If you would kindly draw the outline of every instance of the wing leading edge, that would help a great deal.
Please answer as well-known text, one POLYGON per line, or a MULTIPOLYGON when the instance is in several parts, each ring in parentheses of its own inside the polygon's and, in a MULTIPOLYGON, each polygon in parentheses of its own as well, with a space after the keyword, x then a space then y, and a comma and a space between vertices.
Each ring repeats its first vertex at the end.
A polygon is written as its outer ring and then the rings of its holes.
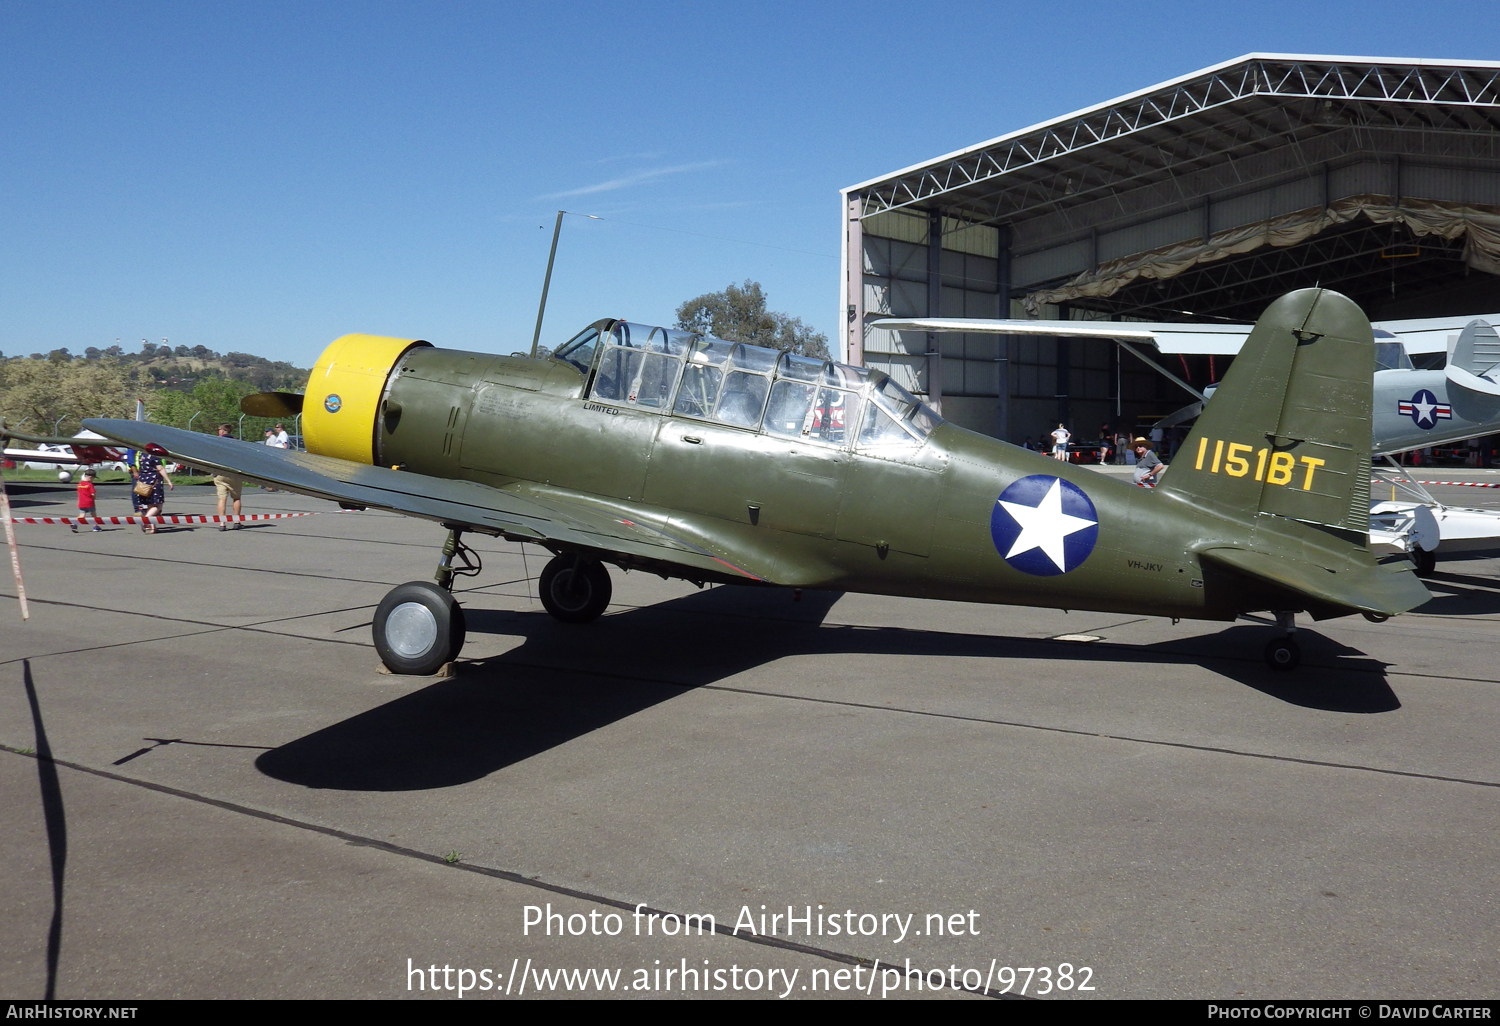
POLYGON ((669 519, 623 515, 551 492, 542 499, 470 481, 440 478, 206 435, 140 421, 98 419, 84 422, 88 428, 137 448, 156 445, 184 462, 298 493, 354 506, 384 510, 504 536, 633 557, 640 565, 665 564, 687 570, 689 579, 731 579, 770 583, 771 577, 734 552, 716 552, 675 532, 669 519))

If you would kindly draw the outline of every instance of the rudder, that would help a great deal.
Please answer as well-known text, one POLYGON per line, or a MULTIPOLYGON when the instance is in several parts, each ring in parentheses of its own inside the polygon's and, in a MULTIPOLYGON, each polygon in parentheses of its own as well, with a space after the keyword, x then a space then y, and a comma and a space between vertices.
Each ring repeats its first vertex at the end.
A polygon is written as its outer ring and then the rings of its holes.
POLYGON ((1372 328, 1360 307, 1345 296, 1328 290, 1306 289, 1284 295, 1264 312, 1172 464, 1158 492, 1239 517, 1265 513, 1331 528, 1362 545, 1367 537, 1371 463, 1374 348, 1372 328))

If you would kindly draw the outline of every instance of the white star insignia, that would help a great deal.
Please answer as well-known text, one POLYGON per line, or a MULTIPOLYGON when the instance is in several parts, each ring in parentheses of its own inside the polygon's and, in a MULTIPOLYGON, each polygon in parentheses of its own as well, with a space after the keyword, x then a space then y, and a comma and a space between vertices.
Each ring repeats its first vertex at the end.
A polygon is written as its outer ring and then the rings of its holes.
POLYGON ((1000 504, 1022 529, 1005 556, 1006 560, 1033 549, 1041 549, 1060 571, 1066 572, 1064 542, 1066 537, 1096 525, 1097 522, 1063 513, 1061 507, 1061 479, 1055 479, 1051 488, 1035 507, 1000 500, 1000 504))
POLYGON ((1433 421, 1433 412, 1436 408, 1434 403, 1421 402, 1413 404, 1417 412, 1419 422, 1433 421))

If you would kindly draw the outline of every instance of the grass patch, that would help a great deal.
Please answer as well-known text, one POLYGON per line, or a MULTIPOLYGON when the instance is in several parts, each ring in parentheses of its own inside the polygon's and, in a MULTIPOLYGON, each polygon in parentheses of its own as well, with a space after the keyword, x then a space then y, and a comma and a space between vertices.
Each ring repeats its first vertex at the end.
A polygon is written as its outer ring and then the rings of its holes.
MULTIPOLYGON (((59 471, 47 471, 16 468, 0 471, 5 482, 46 484, 75 486, 80 479, 79 471, 72 471, 73 479, 70 483, 61 482, 58 477, 59 471)), ((95 480, 97 484, 128 484, 132 479, 127 472, 115 471, 97 471, 95 480)), ((186 486, 208 484, 212 484, 212 477, 207 475, 172 475, 174 485, 186 486)))
POLYGON ((463 858, 463 854, 457 850, 450 850, 444 857, 445 862, 451 865, 457 863, 463 858))

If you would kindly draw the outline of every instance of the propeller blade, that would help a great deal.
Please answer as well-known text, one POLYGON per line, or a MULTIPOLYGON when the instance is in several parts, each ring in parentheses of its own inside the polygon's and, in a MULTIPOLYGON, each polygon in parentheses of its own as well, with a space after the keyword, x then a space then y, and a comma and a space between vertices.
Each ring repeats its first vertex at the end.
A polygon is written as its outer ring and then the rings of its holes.
POLYGON ((268 418, 293 418, 302 411, 304 396, 300 394, 280 392, 267 392, 244 397, 239 403, 242 413, 252 416, 268 418))

